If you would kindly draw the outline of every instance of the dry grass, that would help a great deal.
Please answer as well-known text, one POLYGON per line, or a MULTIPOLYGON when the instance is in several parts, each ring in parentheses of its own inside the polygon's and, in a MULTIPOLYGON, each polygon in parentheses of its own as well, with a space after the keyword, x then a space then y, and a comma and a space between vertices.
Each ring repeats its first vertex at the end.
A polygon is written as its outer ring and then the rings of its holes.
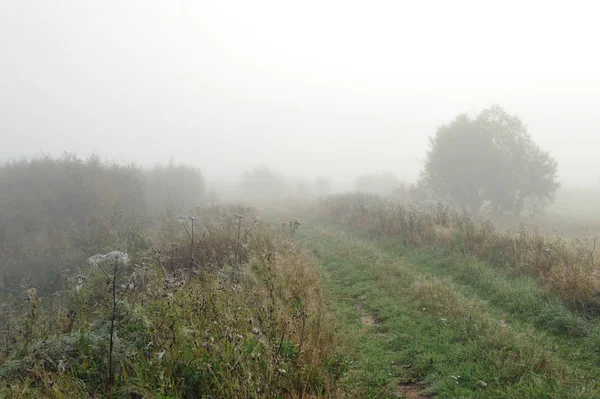
MULTIPOLYGON (((191 398, 201 396, 230 398, 247 397, 287 397, 310 398, 337 395, 338 383, 329 370, 330 359, 337 354, 332 317, 327 307, 315 263, 296 247, 289 233, 256 220, 256 216, 251 208, 216 207, 195 212, 197 230, 194 234, 194 246, 180 223, 166 217, 153 238, 155 245, 148 252, 132 255, 136 265, 131 267, 124 281, 133 286, 117 309, 114 363, 115 382, 114 397, 140 398, 191 398), (243 239, 238 240, 234 214, 243 215, 243 239), (190 250, 194 249, 194 262, 190 263, 190 250), (239 258, 234 254, 239 246, 239 258)), ((106 394, 108 325, 110 319, 107 293, 110 288, 96 270, 90 270, 88 284, 78 293, 73 288, 60 297, 43 297, 24 303, 17 298, 5 302, 4 317, 9 331, 4 356, 0 361, 1 397, 35 398, 98 397, 106 394)))
POLYGON ((472 216, 445 204, 414 204, 394 203, 369 194, 348 194, 328 197, 320 202, 317 211, 322 216, 328 217, 338 223, 356 226, 373 234, 397 238, 405 246, 434 245, 471 254, 487 261, 495 267, 509 268, 520 274, 536 276, 543 285, 576 308, 588 314, 600 314, 600 292, 599 255, 595 237, 566 240, 561 237, 544 234, 522 228, 510 231, 499 231, 490 220, 472 216))

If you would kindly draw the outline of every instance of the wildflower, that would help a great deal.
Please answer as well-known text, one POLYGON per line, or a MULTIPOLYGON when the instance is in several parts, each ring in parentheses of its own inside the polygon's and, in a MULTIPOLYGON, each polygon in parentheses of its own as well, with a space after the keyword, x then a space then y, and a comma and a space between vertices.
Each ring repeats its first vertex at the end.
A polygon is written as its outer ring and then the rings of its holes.
POLYGON ((484 388, 488 386, 488 384, 484 381, 480 380, 479 379, 477 383, 481 386, 484 387, 484 388))

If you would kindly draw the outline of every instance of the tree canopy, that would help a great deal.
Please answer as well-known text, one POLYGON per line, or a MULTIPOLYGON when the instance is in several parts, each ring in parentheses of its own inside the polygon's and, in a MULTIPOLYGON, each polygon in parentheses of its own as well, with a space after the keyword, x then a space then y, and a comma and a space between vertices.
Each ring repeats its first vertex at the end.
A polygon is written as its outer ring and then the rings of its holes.
POLYGON ((559 186, 557 179, 557 161, 535 144, 522 121, 516 116, 509 115, 500 106, 494 106, 472 117, 463 114, 458 116, 449 124, 440 126, 431 141, 422 176, 422 181, 435 195, 447 198, 474 212, 478 211, 484 204, 488 205, 496 212, 509 211, 518 216, 526 208, 539 210, 553 201, 555 193, 559 186))

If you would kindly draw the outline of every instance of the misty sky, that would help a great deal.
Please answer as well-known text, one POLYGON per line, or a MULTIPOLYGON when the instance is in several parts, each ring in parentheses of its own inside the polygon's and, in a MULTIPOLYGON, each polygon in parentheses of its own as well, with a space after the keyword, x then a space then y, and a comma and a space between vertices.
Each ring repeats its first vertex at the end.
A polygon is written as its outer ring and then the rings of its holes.
POLYGON ((390 171, 405 179, 415 179, 434 129, 462 112, 474 113, 495 103, 522 117, 535 141, 559 159, 561 179, 566 182, 596 182, 600 176, 600 64, 598 10, 594 2, 508 1, 262 1, 258 0, 136 1, 0 1, 0 159, 34 155, 42 151, 56 155, 68 150, 86 156, 94 151, 111 159, 132 160, 145 165, 170 158, 200 166, 209 179, 237 177, 242 170, 264 163, 290 175, 323 176, 343 179, 367 172, 390 171))

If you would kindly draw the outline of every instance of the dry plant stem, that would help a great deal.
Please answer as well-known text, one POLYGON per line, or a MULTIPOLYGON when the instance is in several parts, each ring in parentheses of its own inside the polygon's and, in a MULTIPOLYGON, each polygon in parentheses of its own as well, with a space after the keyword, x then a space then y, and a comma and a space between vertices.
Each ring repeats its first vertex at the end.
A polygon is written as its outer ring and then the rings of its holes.
POLYGON ((171 245, 171 256, 170 260, 171 270, 174 270, 174 257, 175 245, 171 245))
MULTIPOLYGON (((111 399, 112 399, 112 389, 114 381, 114 378, 112 364, 112 357, 114 342, 113 343, 114 331, 114 323, 116 315, 116 286, 115 281, 113 278, 112 286, 112 290, 113 306, 111 320, 110 336, 109 351, 109 359, 108 363, 109 371, 109 376, 108 380, 109 388, 109 395, 111 399)), ((114 264, 114 272, 113 276, 116 276, 117 268, 117 261, 114 264)))
POLYGON ((191 233, 187 228, 185 224, 182 224, 190 240, 190 266, 193 266, 194 262, 193 250, 194 242, 194 223, 195 219, 188 217, 188 221, 189 219, 191 223, 191 233))
POLYGON ((236 218, 238 219, 237 232, 237 243, 235 257, 235 262, 238 267, 239 267, 241 262, 239 254, 241 237, 241 215, 236 218))
POLYGON ((195 219, 191 219, 191 235, 190 254, 190 266, 191 268, 194 264, 194 225, 195 219))
POLYGON ((241 216, 237 216, 238 221, 237 230, 237 242, 235 254, 235 262, 238 269, 238 272, 241 268, 241 259, 240 252, 241 242, 244 241, 252 230, 255 225, 256 225, 257 221, 255 220, 252 225, 248 228, 243 236, 241 236, 241 221, 242 217, 241 216))
POLYGON ((126 269, 124 264, 119 270, 118 261, 114 261, 112 275, 110 275, 99 265, 100 270, 107 276, 112 287, 112 307, 111 322, 109 344, 108 370, 109 374, 107 382, 107 389, 109 392, 109 397, 112 399, 113 395, 114 375, 112 364, 113 351, 114 347, 114 330, 116 315, 116 308, 118 304, 124 296, 130 286, 128 284, 117 299, 117 290, 116 283, 118 276, 126 269))
POLYGON ((304 310, 302 313, 302 325, 298 352, 298 356, 296 364, 297 372, 297 392, 301 392, 301 378, 300 358, 302 354, 303 345, 304 343, 305 334, 306 318, 306 314, 304 310))

